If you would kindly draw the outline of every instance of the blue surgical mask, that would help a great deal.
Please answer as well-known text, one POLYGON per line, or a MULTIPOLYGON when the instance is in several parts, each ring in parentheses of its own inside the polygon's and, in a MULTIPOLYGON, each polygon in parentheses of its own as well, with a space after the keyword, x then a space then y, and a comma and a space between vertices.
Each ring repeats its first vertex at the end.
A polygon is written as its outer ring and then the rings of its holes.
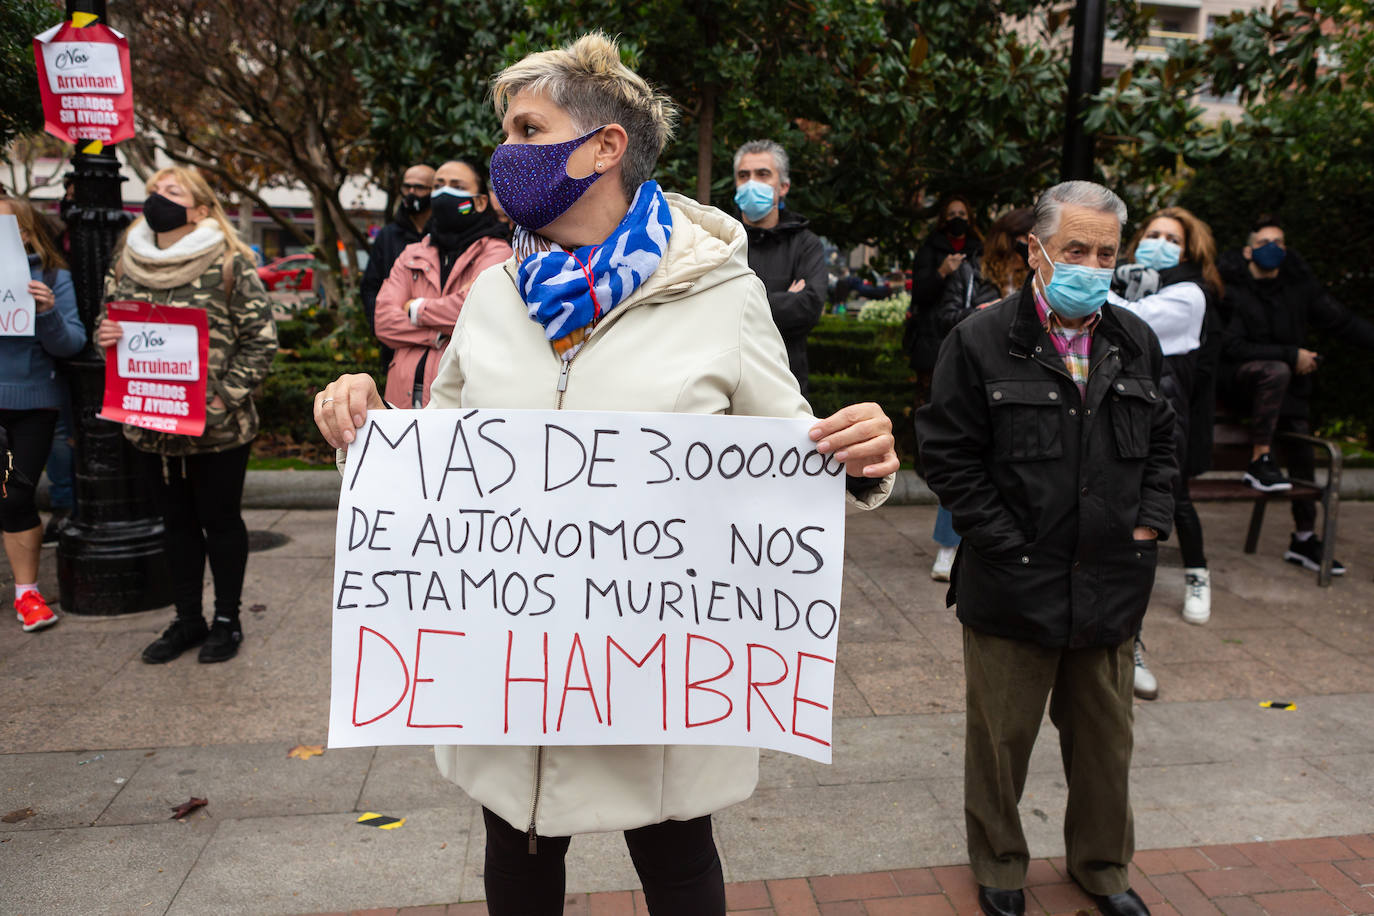
POLYGON ((1180 246, 1163 238, 1144 238, 1137 246, 1135 254, 1135 262, 1139 265, 1157 270, 1166 270, 1177 266, 1180 262, 1181 250, 1180 246))
POLYGON ((754 180, 750 180, 737 188, 734 200, 743 215, 752 222, 757 222, 764 218, 773 209, 775 196, 773 186, 754 180))
POLYGON ((1251 250, 1251 259, 1260 269, 1271 270, 1280 266, 1286 256, 1286 250, 1276 242, 1272 241, 1251 250))
MULTIPOLYGON (((1037 272, 1045 298, 1051 309, 1063 318, 1074 320, 1087 317, 1099 310, 1106 300, 1114 271, 1109 268, 1095 268, 1084 265, 1053 262, 1054 274, 1047 286, 1037 272)), ((1042 244, 1036 239, 1045 260, 1050 260, 1042 244)))

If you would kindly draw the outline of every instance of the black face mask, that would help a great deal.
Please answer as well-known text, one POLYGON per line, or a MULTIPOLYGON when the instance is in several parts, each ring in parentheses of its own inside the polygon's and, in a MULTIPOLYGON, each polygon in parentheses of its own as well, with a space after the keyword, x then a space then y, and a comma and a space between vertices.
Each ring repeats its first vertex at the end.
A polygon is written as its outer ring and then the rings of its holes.
POLYGON ((967 234, 969 226, 968 221, 960 216, 952 219, 947 220, 945 224, 945 232, 952 237, 961 237, 967 234))
POLYGON ((144 217, 149 227, 156 233, 169 232, 185 226, 189 222, 187 208, 159 194, 155 193, 148 197, 144 204, 144 217))
POLYGON ((482 213, 476 208, 476 198, 466 197, 446 193, 431 196, 430 201, 431 214, 430 231, 447 234, 461 234, 481 217, 482 213))
POLYGON ((1029 253, 1028 242, 1018 240, 1014 242, 1014 250, 1028 266, 1028 257, 1029 253))
POLYGON ((401 198, 400 209, 405 213, 413 215, 418 215, 429 210, 431 203, 429 194, 422 196, 411 194, 403 194, 401 198))

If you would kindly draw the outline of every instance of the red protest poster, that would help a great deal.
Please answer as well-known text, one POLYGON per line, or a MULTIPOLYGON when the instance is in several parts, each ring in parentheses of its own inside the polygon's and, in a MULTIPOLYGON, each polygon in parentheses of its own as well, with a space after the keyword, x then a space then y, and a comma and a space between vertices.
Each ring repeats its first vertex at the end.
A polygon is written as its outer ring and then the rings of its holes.
POLYGON ((206 313, 200 309, 157 305, 136 301, 112 301, 107 306, 110 320, 121 323, 123 335, 115 346, 107 348, 104 402, 99 416, 108 420, 179 435, 200 436, 206 423, 206 371, 208 355, 208 327, 206 313))
POLYGON ((98 22, 89 14, 75 13, 72 20, 61 23, 35 37, 33 43, 47 132, 67 142, 95 141, 109 145, 134 137, 134 119, 128 41, 122 34, 98 22))

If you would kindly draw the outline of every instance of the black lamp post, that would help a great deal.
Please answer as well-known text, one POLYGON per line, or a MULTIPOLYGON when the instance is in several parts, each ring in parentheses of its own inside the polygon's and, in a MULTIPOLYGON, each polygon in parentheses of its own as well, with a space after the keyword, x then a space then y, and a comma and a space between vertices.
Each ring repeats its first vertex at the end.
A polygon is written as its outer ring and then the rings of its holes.
POLYGON ((1072 14, 1074 29, 1066 105, 1064 142, 1061 172, 1061 180, 1093 180, 1094 137, 1085 130, 1082 118, 1085 98, 1097 90, 1102 70, 1106 20, 1106 0, 1078 0, 1072 14))
MULTIPOLYGON (((104 305, 103 283, 117 239, 131 219, 122 207, 120 167, 112 149, 82 142, 73 158, 75 197, 68 221, 71 238, 71 266, 78 307, 89 341, 84 351, 66 363, 76 421, 75 510, 61 530, 58 548, 58 571, 61 609, 74 614, 113 615, 162 607, 171 603, 170 581, 162 546, 164 527, 135 471, 134 450, 124 438, 121 425, 97 417, 103 400, 105 367, 94 342, 94 329, 104 305)), ((106 0, 66 0, 67 13, 90 13, 105 21, 106 0)))

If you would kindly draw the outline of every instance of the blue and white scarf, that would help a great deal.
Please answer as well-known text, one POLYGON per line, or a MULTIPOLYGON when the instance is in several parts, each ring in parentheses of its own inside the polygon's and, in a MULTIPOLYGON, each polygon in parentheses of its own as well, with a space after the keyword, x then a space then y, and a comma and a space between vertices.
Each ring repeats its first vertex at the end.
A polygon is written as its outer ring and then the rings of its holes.
MULTIPOLYGON (((519 268, 519 285, 531 319, 542 325, 547 338, 567 361, 572 358, 593 322, 606 315, 633 292, 660 266, 673 226, 668 204, 657 182, 650 180, 640 186, 625 217, 602 244, 568 251, 554 244, 546 251, 535 251, 523 259, 519 268)), ((523 229, 517 229, 513 243, 516 252, 531 251, 541 241, 523 229)))

